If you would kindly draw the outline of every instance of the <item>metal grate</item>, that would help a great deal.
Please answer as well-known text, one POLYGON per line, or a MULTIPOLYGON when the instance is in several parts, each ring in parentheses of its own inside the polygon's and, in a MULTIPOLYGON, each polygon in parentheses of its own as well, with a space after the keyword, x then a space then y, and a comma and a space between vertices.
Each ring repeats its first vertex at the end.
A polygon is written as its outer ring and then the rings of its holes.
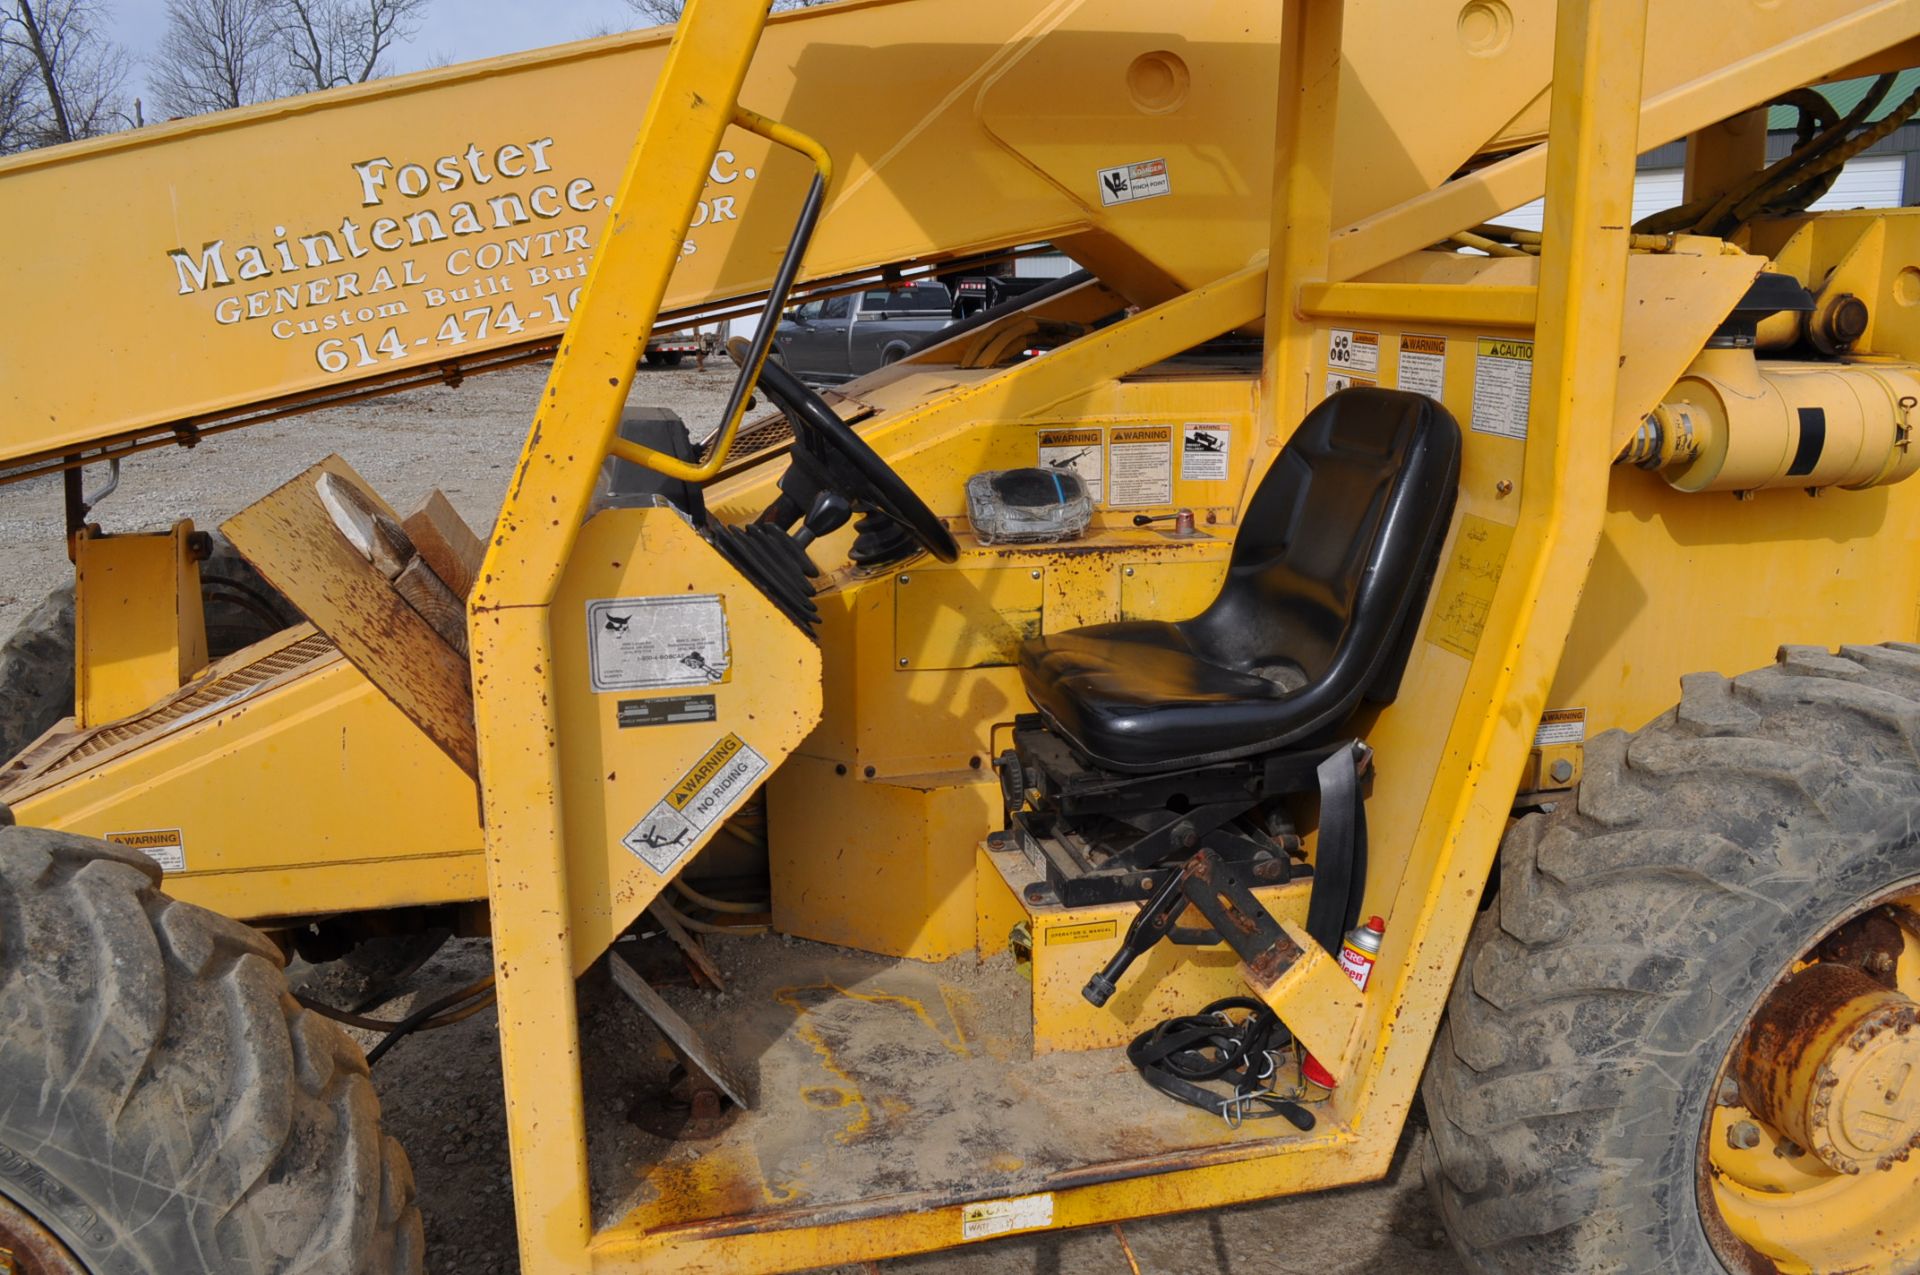
POLYGON ((768 420, 745 426, 736 435, 728 456, 728 463, 735 463, 759 453, 790 442, 793 438, 792 427, 784 415, 777 415, 768 420))
POLYGON ((330 638, 316 632, 217 678, 201 684, 143 714, 104 726, 84 736, 67 754, 40 772, 41 776, 51 775, 137 738, 200 715, 242 697, 271 680, 313 662, 336 650, 330 638))

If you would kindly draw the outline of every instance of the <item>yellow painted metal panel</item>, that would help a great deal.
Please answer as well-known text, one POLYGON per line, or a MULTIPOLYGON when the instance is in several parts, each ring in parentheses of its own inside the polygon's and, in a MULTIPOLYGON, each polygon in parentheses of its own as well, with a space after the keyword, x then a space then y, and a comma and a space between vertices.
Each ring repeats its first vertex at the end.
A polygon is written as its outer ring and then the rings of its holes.
POLYGON ((1023 567, 898 572, 895 576, 895 664, 904 670, 951 670, 1014 665, 1020 644, 1041 633, 1042 570, 1023 567))
MULTIPOLYGON (((1032 947, 1032 1040, 1034 1053, 1119 1048, 1167 1018, 1192 1012, 1217 999, 1248 994, 1238 957, 1225 944, 1203 947, 1160 943, 1136 961, 1107 1005, 1094 1007, 1081 991, 1112 955, 1140 907, 1133 902, 1073 908, 1027 903, 1023 890, 1043 877, 1021 851, 988 849, 982 852, 988 882, 998 881, 1029 923, 1032 947)), ((1311 882, 1302 881, 1282 886, 1258 886, 1254 892, 1269 913, 1304 925, 1311 882)), ((1205 927, 1204 918, 1190 908, 1182 924, 1205 927)))
POLYGON ((585 526, 551 609, 554 713, 560 740, 560 803, 568 851, 568 890, 577 910, 572 928, 573 965, 583 972, 810 731, 818 719, 819 653, 814 644, 671 510, 608 510, 585 526), (642 712, 663 699, 694 709, 665 714, 642 712))
POLYGON ((21 822, 89 835, 156 829, 179 829, 185 869, 167 874, 166 888, 178 898, 254 921, 292 914, 472 900, 485 896, 475 789, 471 780, 341 656, 333 653, 282 682, 85 760, 7 796, 21 822))
POLYGON ((1834 647, 1842 643, 1920 639, 1920 557, 1909 548, 1920 541, 1920 485, 1912 482, 1861 491, 1829 490, 1814 498, 1799 490, 1764 490, 1743 501, 1726 494, 1691 495, 1673 490, 1656 475, 1621 465, 1613 471, 1601 536, 1585 591, 1547 707, 1587 707, 1589 737, 1608 728, 1636 729, 1677 702, 1682 675, 1709 669, 1730 676, 1768 663, 1782 643, 1834 647))
POLYGON ((1191 618, 1205 608, 1217 594, 1226 571, 1227 561, 1224 553, 1202 557, 1196 552, 1179 561, 1122 562, 1120 576, 1118 619, 1177 619, 1191 618))
POLYGON ((977 848, 974 874, 976 893, 977 953, 982 961, 1010 949, 1014 929, 1026 922, 1028 915, 1025 905, 1002 875, 994 869, 989 851, 984 840, 977 848))
POLYGON ((774 927, 784 933, 886 955, 936 962, 975 949, 977 940, 975 849, 983 830, 1000 822, 1000 790, 991 772, 935 775, 916 780, 871 781, 841 764, 802 755, 782 766, 769 787, 770 853, 774 927))
POLYGON ((208 662, 198 567, 186 545, 194 526, 184 520, 165 533, 103 537, 85 529, 74 538, 75 572, 76 719, 83 725, 95 725, 129 715, 177 689, 208 662))

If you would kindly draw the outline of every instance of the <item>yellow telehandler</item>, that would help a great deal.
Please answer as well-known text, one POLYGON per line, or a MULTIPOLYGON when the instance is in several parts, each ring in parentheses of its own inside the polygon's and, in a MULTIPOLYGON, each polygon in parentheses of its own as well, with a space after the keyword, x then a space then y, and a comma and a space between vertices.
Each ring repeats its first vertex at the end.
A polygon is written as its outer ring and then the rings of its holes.
POLYGON ((1466 1265, 1499 1273, 1920 1271, 1920 525, 1920 215, 1809 210, 1849 160, 1914 117, 1893 73, 1920 62, 1920 0, 1285 0, 1166 5, 1155 0, 860 0, 768 18, 763 0, 692 0, 681 24, 142 130, 0 163, 0 480, 64 480, 75 587, 6 648, 0 872, 0 1266, 27 1273, 417 1271, 423 1235, 406 1156, 381 1134, 366 1059, 280 967, 429 922, 491 935, 494 978, 385 1025, 388 1043, 497 1003, 520 1253, 526 1271, 785 1272, 1327 1188, 1381 1176, 1418 1095, 1436 1204, 1466 1265), (100 467, 304 410, 553 358, 495 525, 474 532, 440 499, 404 515, 331 456, 209 531, 109 532, 94 516, 100 467), (788 309, 1011 259, 1051 244, 1082 271, 958 323, 876 372, 819 394, 769 355, 788 309), (687 1108, 608 1148, 588 1136, 577 984, 598 966, 658 1028, 662 1057, 632 1060, 687 1108), (651 332, 758 314, 718 422, 626 406, 651 332), (661 995, 626 937, 642 917, 709 961, 680 918, 709 905, 760 912, 773 934, 726 943, 726 999, 661 995), (1685 140, 1684 202, 1634 222, 1635 156, 1685 140), (701 853, 722 836, 767 892, 745 901, 701 853), (1769 160, 1766 111, 1797 108, 1792 144, 1769 160), (1862 76, 1870 85, 1844 110, 1811 86, 1862 76), (1500 219, 1544 195, 1542 232, 1500 219))

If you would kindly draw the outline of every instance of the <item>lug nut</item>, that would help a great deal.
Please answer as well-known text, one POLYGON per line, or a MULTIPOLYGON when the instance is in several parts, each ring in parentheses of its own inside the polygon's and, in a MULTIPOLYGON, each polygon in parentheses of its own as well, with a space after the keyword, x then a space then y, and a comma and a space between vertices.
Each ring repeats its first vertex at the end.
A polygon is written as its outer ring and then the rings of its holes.
POLYGON ((1735 1150, 1751 1150, 1758 1146, 1761 1140, 1759 1128, 1751 1121, 1740 1121, 1730 1127, 1727 1134, 1728 1145, 1735 1150))
POLYGON ((1728 1076, 1721 1079, 1717 1095, 1717 1103, 1722 1106, 1735 1106, 1742 1105, 1740 1090, 1738 1082, 1734 1077, 1728 1076))

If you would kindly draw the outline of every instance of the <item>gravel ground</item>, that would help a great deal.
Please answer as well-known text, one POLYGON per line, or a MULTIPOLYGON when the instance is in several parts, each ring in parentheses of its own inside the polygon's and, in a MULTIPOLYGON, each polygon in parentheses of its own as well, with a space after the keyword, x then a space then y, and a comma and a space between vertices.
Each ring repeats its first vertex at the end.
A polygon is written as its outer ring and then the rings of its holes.
MULTIPOLYGON (((183 516, 209 529, 330 453, 338 453, 403 515, 436 486, 443 490, 465 519, 478 529, 491 526, 547 374, 543 365, 472 378, 457 388, 436 387, 217 435, 193 449, 170 448, 139 454, 124 462, 120 488, 98 506, 91 518, 111 531, 161 530, 183 516)), ((47 591, 71 583, 71 568, 65 556, 62 482, 55 476, 0 488, 0 634, 10 633, 47 591)), ((640 370, 631 401, 667 407, 709 428, 721 411, 732 380, 731 364, 710 362, 707 369, 640 370)), ((104 481, 104 468, 88 472, 89 487, 104 481)))
MULTIPOLYGON (((476 528, 490 526, 546 373, 538 367, 473 379, 458 389, 433 389, 257 427, 208 440, 192 451, 173 449, 133 457, 125 466, 121 488, 93 516, 112 530, 160 529, 183 515, 208 528, 332 451, 343 455, 389 502, 405 511, 437 485, 476 528)), ((1136 1269, 1160 1275, 1344 1275, 1390 1268, 1398 1275, 1456 1275, 1462 1269, 1450 1254, 1418 1181, 1417 1156, 1405 1147, 1382 1183, 1289 1200, 1134 1223, 1115 1228, 998 1241, 953 1252, 847 1269, 843 1275, 880 1271, 934 1275, 1080 1275, 1136 1269)), ((375 1070, 388 1130, 409 1149, 420 1184, 431 1271, 444 1275, 492 1275, 517 1270, 495 1018, 489 1010, 453 1027, 401 1042, 375 1070)), ((71 580, 63 545, 60 485, 57 479, 0 488, 0 633, 9 632, 46 592, 71 580)), ((581 1015, 589 1065, 660 1049, 654 1030, 604 981, 590 977, 582 987, 581 1015)), ((456 940, 406 983, 403 994, 366 1012, 391 1019, 490 972, 490 953, 483 940, 456 940)), ((730 382, 730 369, 642 371, 633 401, 669 406, 692 422, 716 418, 730 382)), ((624 1121, 633 1096, 614 1085, 589 1083, 590 1138, 617 1148, 630 1134, 624 1121)))

